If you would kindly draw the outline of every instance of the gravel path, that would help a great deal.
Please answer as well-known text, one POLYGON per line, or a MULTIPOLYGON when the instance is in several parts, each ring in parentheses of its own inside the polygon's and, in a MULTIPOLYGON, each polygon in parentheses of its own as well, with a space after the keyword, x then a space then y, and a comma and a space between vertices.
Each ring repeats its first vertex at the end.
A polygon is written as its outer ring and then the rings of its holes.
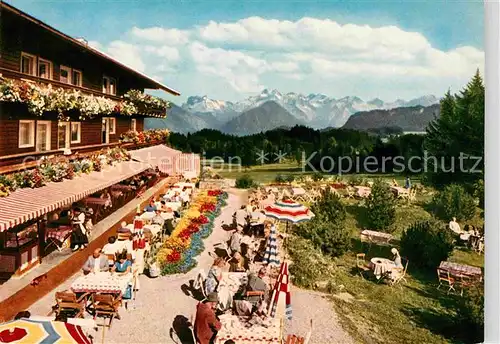
POLYGON ((309 344, 347 344, 354 343, 353 339, 346 333, 340 325, 338 318, 330 302, 325 298, 324 294, 292 287, 291 302, 292 303, 293 317, 291 323, 287 327, 287 333, 295 334, 301 336, 305 336, 310 329, 310 320, 313 319, 313 329, 309 344))
MULTIPOLYGON (((106 329, 104 342, 109 344, 138 343, 176 343, 177 338, 181 338, 183 343, 192 343, 190 332, 185 333, 185 325, 194 315, 197 301, 183 290, 188 281, 194 278, 200 268, 208 270, 214 260, 207 253, 213 251, 213 245, 229 238, 229 233, 221 229, 223 224, 232 222, 232 213, 247 201, 247 192, 234 189, 230 189, 226 207, 215 221, 213 234, 205 241, 206 250, 197 258, 198 266, 187 274, 161 277, 151 279, 143 275, 140 276, 140 290, 137 294, 135 301, 126 309, 122 308, 120 312, 121 320, 114 320, 111 329, 106 329)), ((332 306, 319 294, 294 288, 292 288, 292 302, 294 318, 291 323, 290 333, 304 336, 309 330, 309 320, 313 318, 314 328, 310 344, 353 343, 352 339, 342 330, 332 306)), ((54 303, 54 291, 33 305, 30 309, 31 314, 46 315, 54 303)), ((60 290, 69 289, 70 285, 80 274, 75 274, 57 289, 60 290)), ((94 343, 102 343, 102 331, 100 327, 98 332, 93 332, 94 343)), ((103 319, 98 319, 101 324, 103 319)))

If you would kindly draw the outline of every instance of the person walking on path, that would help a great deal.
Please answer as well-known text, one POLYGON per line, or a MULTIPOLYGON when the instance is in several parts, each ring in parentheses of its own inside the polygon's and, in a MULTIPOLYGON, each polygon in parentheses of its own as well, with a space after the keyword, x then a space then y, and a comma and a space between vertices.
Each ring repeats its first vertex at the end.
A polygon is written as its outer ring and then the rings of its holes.
POLYGON ((196 338, 200 344, 209 344, 214 343, 217 333, 221 328, 222 326, 220 322, 217 318, 215 312, 218 302, 218 294, 214 292, 209 294, 205 302, 201 302, 197 305, 197 309, 195 322, 194 327, 196 338))

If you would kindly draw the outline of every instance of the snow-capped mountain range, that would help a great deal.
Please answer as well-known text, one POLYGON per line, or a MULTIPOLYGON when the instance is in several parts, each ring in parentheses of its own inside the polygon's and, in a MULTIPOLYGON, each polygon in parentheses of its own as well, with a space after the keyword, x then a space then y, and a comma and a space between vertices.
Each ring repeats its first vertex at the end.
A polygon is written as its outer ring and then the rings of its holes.
POLYGON ((351 115, 357 112, 379 109, 389 109, 421 105, 428 106, 438 103, 439 99, 432 95, 428 95, 407 101, 399 99, 392 103, 376 98, 369 101, 365 101, 355 96, 349 96, 337 99, 323 94, 314 94, 304 95, 291 92, 284 94, 275 89, 265 89, 259 94, 237 102, 210 99, 206 96, 190 96, 182 106, 183 109, 191 113, 200 115, 205 114, 212 114, 219 122, 227 122, 244 112, 257 107, 269 101, 273 101, 280 105, 301 122, 317 129, 328 127, 342 127, 351 115))

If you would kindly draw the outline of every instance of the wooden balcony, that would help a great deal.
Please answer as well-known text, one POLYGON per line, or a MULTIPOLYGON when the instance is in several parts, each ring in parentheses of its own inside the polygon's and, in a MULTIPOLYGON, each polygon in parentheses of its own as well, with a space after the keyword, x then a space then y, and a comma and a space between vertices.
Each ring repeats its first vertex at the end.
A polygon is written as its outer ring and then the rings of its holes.
POLYGON ((20 79, 28 81, 33 81, 38 83, 47 85, 51 85, 56 88, 61 88, 67 90, 76 90, 82 93, 96 96, 103 97, 113 100, 118 101, 122 100, 121 97, 109 94, 103 93, 97 90, 65 83, 61 82, 57 80, 43 78, 23 73, 6 68, 0 67, 0 76, 2 76, 13 79, 20 79))
MULTIPOLYGON (((33 168, 37 166, 42 157, 63 155, 64 154, 63 150, 50 150, 52 151, 34 152, 4 156, 0 156, 0 174, 7 174, 33 168)), ((76 147, 71 149, 72 154, 67 156, 71 160, 91 156, 104 149, 119 147, 129 150, 133 150, 163 143, 159 141, 158 142, 140 143, 141 144, 129 143, 121 143, 119 142, 107 144, 92 145, 76 147)))

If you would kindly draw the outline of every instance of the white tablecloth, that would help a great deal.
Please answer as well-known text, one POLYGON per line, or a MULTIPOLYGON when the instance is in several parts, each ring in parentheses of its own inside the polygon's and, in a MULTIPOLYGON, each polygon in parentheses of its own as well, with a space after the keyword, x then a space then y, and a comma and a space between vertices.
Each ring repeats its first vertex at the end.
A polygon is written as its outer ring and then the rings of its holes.
POLYGON ((74 292, 87 292, 110 293, 120 293, 124 294, 128 285, 132 282, 133 274, 129 274, 122 276, 117 275, 116 273, 112 274, 109 272, 102 272, 98 273, 90 273, 86 275, 78 277, 71 285, 71 290, 74 292))
POLYGON ((384 258, 378 258, 376 257, 371 259, 372 268, 377 279, 379 279, 386 273, 392 271, 396 266, 394 262, 392 260, 384 258))
POLYGON ((238 344, 247 344, 254 343, 271 344, 280 343, 280 318, 269 318, 265 320, 255 319, 247 320, 247 317, 240 317, 232 315, 221 315, 220 319, 222 327, 217 336, 216 343, 221 344, 230 339, 234 340, 238 344), (252 324, 253 321, 256 324, 252 324))
POLYGON ((221 281, 219 283, 217 291, 219 298, 219 308, 224 310, 230 308, 232 305, 233 298, 236 293, 242 285, 246 285, 248 279, 248 275, 244 272, 223 272, 221 281))
POLYGON ((166 207, 170 208, 174 211, 178 211, 182 206, 181 202, 166 202, 165 205, 166 207))

